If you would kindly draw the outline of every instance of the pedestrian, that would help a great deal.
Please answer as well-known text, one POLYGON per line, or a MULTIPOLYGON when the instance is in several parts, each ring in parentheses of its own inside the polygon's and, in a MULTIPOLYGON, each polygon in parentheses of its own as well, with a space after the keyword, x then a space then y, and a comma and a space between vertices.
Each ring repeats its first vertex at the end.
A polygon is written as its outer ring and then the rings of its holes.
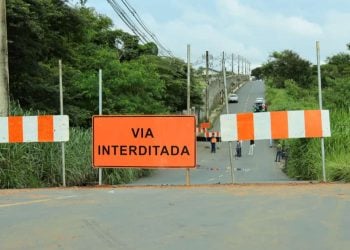
POLYGON ((248 155, 253 155, 254 154, 254 150, 255 144, 254 140, 250 140, 250 145, 248 155))
POLYGON ((239 157, 241 157, 241 142, 238 140, 236 144, 236 158, 239 157))
POLYGON ((282 154, 282 146, 279 142, 276 147, 277 149, 276 157, 275 162, 280 162, 280 161, 282 154))
POLYGON ((214 133, 212 133, 212 136, 210 140, 211 146, 211 153, 216 153, 216 146, 217 138, 216 138, 214 133))

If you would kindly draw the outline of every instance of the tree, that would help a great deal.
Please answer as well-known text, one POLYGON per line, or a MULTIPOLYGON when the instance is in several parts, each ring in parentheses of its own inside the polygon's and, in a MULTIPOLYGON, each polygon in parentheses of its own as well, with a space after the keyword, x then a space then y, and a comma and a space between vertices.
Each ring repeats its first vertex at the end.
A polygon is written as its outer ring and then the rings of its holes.
POLYGON ((272 78, 274 85, 279 88, 283 88, 285 80, 294 80, 299 86, 304 87, 309 87, 312 82, 312 76, 311 63, 308 61, 303 59, 296 53, 290 50, 285 50, 281 52, 273 52, 270 56, 270 58, 268 62, 262 66, 262 75, 265 77, 272 78))
POLYGON ((350 54, 342 53, 340 53, 328 58, 327 59, 328 65, 332 66, 336 66, 337 70, 338 76, 349 76, 350 78, 350 54))
POLYGON ((9 93, 9 85, 8 64, 8 58, 7 51, 8 53, 7 44, 7 38, 6 15, 6 10, 5 1, 1 1, 0 6, 0 62, 0 116, 6 116, 8 115, 9 107, 9 97, 8 99, 9 93))
MULTIPOLYGON (((94 9, 88 8, 83 5, 72 7, 68 6, 65 0, 8 0, 9 20, 11 92, 13 98, 25 109, 39 110, 43 112, 57 114, 59 110, 58 91, 58 58, 63 60, 63 76, 65 113, 69 115, 72 126, 90 127, 91 116, 98 113, 98 69, 103 69, 103 113, 108 114, 149 114, 178 112, 186 109, 187 67, 185 63, 179 59, 158 57, 158 48, 154 43, 140 44, 137 37, 118 29, 114 29, 111 19, 96 13, 94 9)), ((191 104, 198 107, 202 101, 202 86, 194 80, 191 85, 191 104)))
MULTIPOLYGON (((164 105, 168 108, 170 112, 181 112, 187 108, 187 64, 182 60, 176 58, 164 57, 166 58, 150 56, 149 55, 148 60, 156 65, 157 71, 159 75, 161 80, 165 83, 165 92, 163 98, 164 105)), ((195 80, 194 74, 194 70, 191 70, 191 84, 190 88, 191 96, 191 106, 198 108, 203 104, 202 92, 204 87, 200 85, 199 81, 195 80)))
MULTIPOLYGON (((331 108, 342 109, 347 110, 350 106, 350 54, 344 53, 339 53, 335 55, 327 58, 327 64, 322 67, 323 82, 325 87, 325 102, 327 106, 331 108)), ((347 46, 350 51, 350 42, 347 46)))
POLYGON ((263 69, 262 67, 258 67, 254 69, 253 69, 251 73, 251 75, 257 78, 258 79, 262 79, 263 77, 263 69))

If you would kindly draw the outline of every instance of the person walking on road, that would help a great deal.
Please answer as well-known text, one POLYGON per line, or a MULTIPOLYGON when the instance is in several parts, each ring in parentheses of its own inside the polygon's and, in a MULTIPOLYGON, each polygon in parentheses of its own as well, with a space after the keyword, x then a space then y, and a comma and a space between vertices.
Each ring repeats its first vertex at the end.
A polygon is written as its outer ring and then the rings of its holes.
POLYGON ((248 155, 253 155, 254 154, 254 150, 255 144, 254 140, 250 140, 250 145, 248 155))
POLYGON ((212 136, 210 140, 211 144, 211 153, 216 153, 216 146, 217 138, 216 138, 214 133, 212 133, 212 136))
POLYGON ((239 157, 241 157, 241 142, 238 140, 236 144, 236 158, 239 157))
POLYGON ((277 149, 276 157, 275 162, 280 162, 280 161, 282 154, 282 146, 279 142, 276 147, 277 149))

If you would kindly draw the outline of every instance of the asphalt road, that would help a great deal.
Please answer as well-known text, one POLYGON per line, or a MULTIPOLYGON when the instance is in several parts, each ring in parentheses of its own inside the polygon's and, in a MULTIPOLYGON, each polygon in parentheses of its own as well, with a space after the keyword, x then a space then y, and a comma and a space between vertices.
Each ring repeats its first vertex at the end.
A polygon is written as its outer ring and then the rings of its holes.
MULTIPOLYGON (((274 147, 271 148, 269 140, 260 140, 255 142, 255 147, 253 156, 248 155, 249 145, 249 141, 243 141, 242 146, 242 157, 236 159, 233 157, 232 165, 233 179, 231 173, 230 148, 230 143, 224 142, 217 144, 217 151, 214 155, 210 153, 210 142, 197 142, 197 162, 198 166, 194 169, 190 169, 190 184, 214 184, 219 183, 223 184, 230 183, 238 183, 295 182, 287 177, 282 170, 283 164, 274 162, 276 151, 274 147)), ((258 97, 264 97, 265 88, 262 81, 252 81, 244 85, 236 92, 239 97, 239 103, 229 103, 229 112, 234 113, 251 112, 254 101, 258 97)), ((186 174, 185 170, 155 170, 151 176, 140 179, 130 185, 181 185, 186 184, 186 174)), ((220 121, 218 118, 213 127, 213 131, 220 131, 220 121)), ((235 154, 235 148, 236 144, 233 141, 231 144, 233 155, 235 154)), ((224 107, 222 112, 226 113, 226 107, 224 107)))
POLYGON ((279 250, 288 249, 326 250, 331 249, 348 250, 350 245, 350 215, 350 184, 253 184, 249 185, 213 185, 188 187, 184 186, 79 188, 22 190, 0 190, 0 250, 76 249, 167 250, 186 249, 190 250, 235 249, 260 249, 279 250))

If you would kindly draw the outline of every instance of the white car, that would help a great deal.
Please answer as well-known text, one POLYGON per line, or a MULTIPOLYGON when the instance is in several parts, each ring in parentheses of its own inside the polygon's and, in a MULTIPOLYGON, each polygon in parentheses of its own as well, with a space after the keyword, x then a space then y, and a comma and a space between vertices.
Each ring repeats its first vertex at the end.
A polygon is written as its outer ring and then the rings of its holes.
POLYGON ((256 100, 256 102, 265 102, 264 98, 262 97, 257 97, 256 100))
POLYGON ((228 99, 228 103, 238 103, 238 95, 236 94, 231 93, 230 95, 229 93, 228 99))

